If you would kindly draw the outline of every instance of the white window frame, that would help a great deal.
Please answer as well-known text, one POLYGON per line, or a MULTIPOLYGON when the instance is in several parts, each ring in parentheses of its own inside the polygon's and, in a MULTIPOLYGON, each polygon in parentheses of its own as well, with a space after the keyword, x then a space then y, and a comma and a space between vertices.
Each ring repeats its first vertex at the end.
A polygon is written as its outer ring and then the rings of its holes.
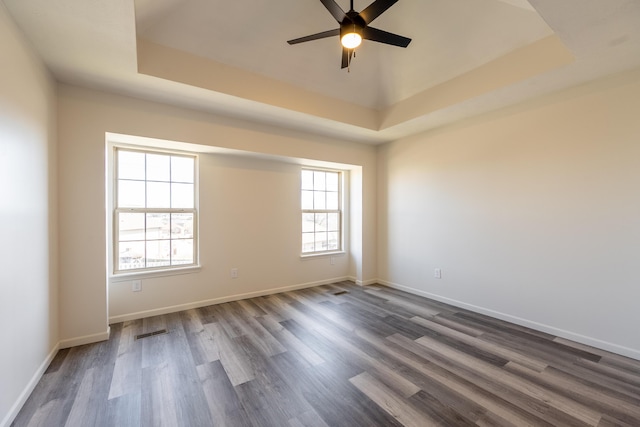
POLYGON ((345 174, 342 170, 313 167, 302 167, 300 171, 300 180, 301 184, 300 189, 301 205, 301 224, 300 228, 301 238, 301 257, 310 257, 323 255, 340 254, 344 253, 344 232, 345 228, 344 219, 344 196, 345 174), (305 191, 302 187, 302 171, 338 173, 338 209, 302 209, 302 192, 305 191), (338 213, 338 247, 324 250, 304 251, 304 242, 303 238, 304 234, 309 233, 304 231, 304 226, 302 218, 304 214, 315 214, 318 213, 338 213))
MULTIPOLYGON (((112 198, 110 206, 112 207, 112 231, 111 235, 112 257, 112 266, 111 270, 113 277, 124 276, 131 276, 169 272, 178 272, 182 270, 189 270, 199 266, 199 259, 198 204, 198 162, 199 158, 196 154, 192 153, 142 147, 114 144, 112 148, 111 158, 113 164, 110 182, 112 187, 112 198), (118 207, 118 154, 120 150, 140 153, 192 158, 194 162, 194 175, 193 179, 194 189, 194 199, 193 208, 132 208, 128 207, 122 208, 118 207), (118 217, 119 213, 165 213, 169 214, 176 213, 193 213, 193 262, 188 264, 182 264, 148 267, 132 269, 119 269, 119 224, 118 217)), ((167 240, 171 241, 176 239, 172 239, 171 234, 167 240)), ((143 242, 147 242, 146 235, 143 242)), ((145 176, 144 183, 148 182, 145 176)))

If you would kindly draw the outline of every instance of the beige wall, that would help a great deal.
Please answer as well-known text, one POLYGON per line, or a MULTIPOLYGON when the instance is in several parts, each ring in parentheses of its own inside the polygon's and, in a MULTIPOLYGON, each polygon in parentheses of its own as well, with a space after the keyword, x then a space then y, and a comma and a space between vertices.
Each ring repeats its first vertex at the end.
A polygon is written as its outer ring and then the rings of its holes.
POLYGON ((63 85, 59 89, 60 224, 61 332, 64 346, 97 339, 106 336, 108 316, 116 320, 157 313, 202 302, 219 301, 240 295, 264 293, 277 288, 302 286, 348 276, 364 282, 374 281, 377 275, 375 261, 376 151, 374 147, 343 141, 337 141, 110 94, 63 85), (201 156, 200 206, 201 250, 202 269, 198 273, 142 280, 143 292, 133 294, 130 281, 114 282, 107 289, 105 207, 105 132, 142 136, 249 152, 260 157, 207 154, 201 156), (351 254, 337 258, 334 266, 328 258, 299 259, 298 214, 299 158, 362 166, 362 244, 350 244, 351 254), (233 267, 239 268, 241 277, 232 280, 228 271, 233 267), (255 214, 260 205, 264 207, 263 216, 255 214), (111 303, 107 311, 108 297, 111 303))
POLYGON ((9 17, 3 4, 0 2, 0 103, 0 341, 2 348, 0 352, 0 426, 8 425, 36 383, 54 354, 58 340, 57 285, 56 140, 56 98, 55 83, 41 62, 33 53, 9 17))
POLYGON ((559 335, 635 357, 640 359, 639 271, 640 235, 640 75, 636 71, 564 93, 566 99, 558 97, 514 111, 383 145, 379 153, 379 277, 386 283, 559 335), (434 279, 434 268, 442 268, 442 279, 434 279))

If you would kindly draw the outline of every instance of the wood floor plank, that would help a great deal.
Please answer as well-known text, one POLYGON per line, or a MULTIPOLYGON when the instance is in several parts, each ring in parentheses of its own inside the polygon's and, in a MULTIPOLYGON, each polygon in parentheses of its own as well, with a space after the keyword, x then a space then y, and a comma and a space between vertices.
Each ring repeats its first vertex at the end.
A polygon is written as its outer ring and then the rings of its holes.
POLYGON ((123 427, 162 426, 301 427, 398 427, 403 425, 482 426, 640 426, 640 362, 595 348, 380 285, 361 287, 347 281, 130 321, 112 325, 110 340, 59 351, 10 427, 112 426, 123 427), (136 335, 165 328, 169 333, 136 340, 136 335))
POLYGON ((210 328, 206 328, 196 310, 188 310, 181 313, 183 322, 183 326, 187 335, 187 339, 196 365, 207 363, 219 360, 219 351, 217 346, 217 342, 212 335, 210 328))
POLYGON ((122 324, 118 348, 115 363, 114 372, 111 381, 108 397, 108 400, 131 393, 139 393, 142 380, 142 343, 136 341, 134 336, 138 333, 140 322, 129 321, 122 324))
MULTIPOLYGON (((418 393, 426 391, 431 395, 435 396, 441 404, 456 408, 469 419, 474 420, 479 419, 486 414, 487 409, 478 404, 472 400, 445 385, 434 378, 435 371, 443 372, 427 361, 417 356, 416 354, 396 345, 388 340, 379 340, 376 336, 369 334, 364 331, 358 331, 358 335, 374 346, 388 357, 393 358, 402 364, 402 371, 405 377, 411 378, 412 382, 416 384, 421 389, 418 393)), ((449 375, 448 371, 445 375, 449 375)))
POLYGON ((229 338, 234 338, 246 335, 250 333, 248 325, 244 324, 241 319, 238 319, 232 306, 232 303, 224 303, 216 306, 214 308, 218 316, 218 322, 222 327, 229 338))
POLYGON ((171 369, 168 363, 143 368, 142 381, 141 418, 145 420, 147 425, 163 427, 178 426, 178 417, 176 403, 176 394, 180 391, 176 389, 172 379, 171 369))
POLYGON ((498 368, 490 364, 474 358, 462 352, 444 345, 435 340, 428 337, 422 337, 415 341, 431 351, 436 351, 441 355, 453 360, 472 369, 478 374, 492 380, 508 386, 528 396, 533 400, 543 402, 568 415, 589 425, 595 426, 599 423, 601 415, 592 409, 536 385, 506 371, 498 368))
POLYGON ((340 361, 329 364, 319 365, 313 369, 308 369, 289 353, 283 353, 273 358, 274 365, 284 379, 296 393, 304 397, 326 424, 333 427, 372 427, 376 426, 393 427, 402 425, 372 401, 366 398, 348 380, 344 373, 350 370, 345 367, 340 367, 340 361), (295 376, 289 373, 296 372, 295 376))
POLYGON ((304 413, 303 413, 296 417, 289 420, 289 427, 329 427, 319 415, 314 411, 309 411, 304 413))
POLYGON ((111 374, 111 369, 103 367, 93 367, 86 370, 79 387, 78 392, 66 422, 65 426, 69 427, 82 426, 99 426, 104 424, 101 420, 107 419, 108 408, 98 403, 107 399, 108 389, 103 385, 110 380, 111 374))
POLYGON ((507 389, 503 393, 497 392, 490 387, 483 387, 475 382, 475 378, 468 378, 447 364, 440 363, 429 354, 425 347, 418 344, 414 341, 400 335, 394 335, 386 338, 391 342, 413 353, 422 359, 428 367, 425 372, 430 377, 451 390, 458 393, 479 404, 495 415, 515 426, 550 426, 555 425, 532 414, 517 404, 513 402, 511 394, 507 389))
POLYGON ((197 312, 202 324, 214 323, 218 321, 218 317, 217 313, 214 308, 216 306, 207 306, 205 307, 201 307, 196 309, 197 312))
POLYGON ((484 351, 501 357, 506 360, 517 363, 541 373, 548 365, 541 361, 520 353, 495 345, 490 344, 486 342, 453 329, 444 326, 432 321, 415 316, 411 320, 436 332, 447 336, 484 351))
POLYGON ((250 366, 246 361, 246 357, 239 346, 234 342, 232 338, 226 335, 226 333, 218 323, 206 324, 207 329, 215 337, 219 354, 220 361, 230 380, 232 385, 236 386, 252 380, 254 376, 250 366))
POLYGON ((596 410, 603 414, 607 414, 616 419, 623 422, 632 422, 640 418, 640 407, 634 405, 639 402, 627 402, 631 405, 626 405, 619 400, 606 394, 601 390, 586 386, 578 381, 573 380, 564 376, 560 373, 552 368, 540 373, 528 371, 520 366, 513 364, 509 364, 506 368, 507 371, 514 373, 527 380, 554 392, 569 398, 583 405, 596 410))
MULTIPOLYGON (((142 347, 142 368, 164 365, 168 362, 167 357, 166 345, 167 341, 164 336, 160 335, 145 338, 141 341, 142 347)), ((146 333, 158 331, 164 329, 168 329, 167 322, 167 318, 164 316, 155 316, 153 317, 142 319, 142 330, 138 333, 146 333)))
POLYGON ((256 318, 250 315, 239 315, 239 320, 243 322, 247 327, 247 329, 252 341, 262 354, 266 357, 270 357, 283 352, 287 349, 271 334, 264 327, 256 318))
POLYGON ((439 310, 410 301, 404 299, 389 295, 384 297, 388 300, 387 305, 394 307, 398 307, 407 311, 415 316, 420 316, 426 318, 430 318, 438 315, 441 313, 439 310))
MULTIPOLYGON (((317 325, 316 330, 322 335, 333 343, 337 347, 349 354, 362 365, 364 369, 370 369, 389 386, 399 391, 403 396, 408 397, 417 392, 419 388, 409 380, 403 377, 391 368, 379 361, 378 358, 372 356, 370 352, 365 351, 361 348, 353 343, 353 340, 346 339, 341 331, 332 331, 329 327, 322 325, 317 325)), ((299 309, 301 309, 300 305, 294 305, 299 309)), ((303 310, 308 313, 310 309, 303 310)))
POLYGON ((556 337, 553 341, 578 349, 583 350, 589 353, 595 354, 601 357, 599 364, 609 366, 634 376, 640 379, 640 368, 638 361, 624 356, 611 353, 606 351, 558 337, 556 337))
POLYGON ((243 427, 251 424, 244 409, 220 361, 216 361, 207 364, 199 365, 197 368, 199 376, 206 398, 213 425, 217 426, 234 427, 243 427))
POLYGON ((546 360, 552 366, 567 373, 587 378, 591 378, 600 385, 631 396, 638 396, 639 392, 637 386, 627 383, 592 370, 587 366, 582 366, 578 365, 580 358, 572 354, 564 353, 553 348, 548 348, 543 344, 536 342, 530 342, 522 337, 516 337, 505 335, 501 332, 494 332, 483 334, 480 339, 517 351, 521 351, 526 352, 539 359, 546 360))
POLYGON ((312 366, 315 366, 325 362, 325 360, 300 340, 282 325, 274 320, 269 316, 264 316, 257 319, 273 337, 277 340, 289 351, 295 352, 312 366))
POLYGON ((53 399, 55 400, 50 400, 39 405, 32 413, 28 419, 24 420, 19 417, 10 425, 13 427, 19 427, 23 426, 32 427, 47 427, 55 425, 56 420, 66 420, 66 418, 60 415, 63 410, 63 401, 59 399, 53 399))
POLYGON ((264 417, 269 420, 278 422, 266 425, 286 425, 289 419, 294 418, 303 413, 313 409, 303 397, 294 392, 282 374, 274 368, 272 358, 265 358, 258 347, 247 337, 236 338, 247 356, 253 370, 256 374, 253 380, 236 387, 236 391, 247 412, 249 418, 253 421, 260 420, 264 417), (253 413, 259 408, 260 414, 253 413), (270 391, 265 394, 265 390, 270 391))
POLYGON ((242 311, 250 316, 255 317, 260 317, 268 314, 267 312, 258 305, 257 305, 253 299, 246 299, 242 300, 236 301, 236 304, 240 307, 242 311))
POLYGON ((418 411, 408 404, 406 400, 396 394, 384 384, 376 379, 367 372, 363 373, 350 379, 350 382, 388 413, 407 427, 419 427, 438 426, 437 421, 418 411))
POLYGON ((139 391, 134 393, 130 393, 119 397, 108 400, 107 407, 108 414, 105 425, 107 426, 130 427, 137 427, 143 425, 141 418, 141 392, 139 391))
POLYGON ((446 318, 440 315, 439 315, 430 320, 434 322, 444 326, 448 328, 468 335, 473 337, 477 337, 485 333, 484 331, 464 325, 458 322, 453 319, 446 318))

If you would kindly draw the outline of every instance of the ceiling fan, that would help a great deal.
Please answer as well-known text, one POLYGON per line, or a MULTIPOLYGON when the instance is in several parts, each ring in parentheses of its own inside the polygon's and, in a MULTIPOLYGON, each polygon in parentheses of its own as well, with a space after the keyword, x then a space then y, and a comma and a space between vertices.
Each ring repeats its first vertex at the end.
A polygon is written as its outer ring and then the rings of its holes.
POLYGON ((348 68, 354 53, 354 49, 360 45, 363 39, 405 48, 409 45, 411 39, 371 27, 368 25, 399 0, 376 0, 359 13, 353 9, 353 0, 350 1, 350 10, 346 12, 333 0, 320 0, 325 7, 341 26, 337 29, 326 31, 287 41, 291 45, 334 36, 340 36, 342 47, 342 61, 341 68, 348 68))

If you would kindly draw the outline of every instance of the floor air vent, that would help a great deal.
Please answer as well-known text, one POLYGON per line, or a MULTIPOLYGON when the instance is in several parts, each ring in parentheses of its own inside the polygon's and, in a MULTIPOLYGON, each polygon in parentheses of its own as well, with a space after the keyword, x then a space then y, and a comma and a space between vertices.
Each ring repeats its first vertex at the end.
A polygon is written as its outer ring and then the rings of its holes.
POLYGON ((149 337, 159 335, 166 334, 169 332, 165 329, 155 331, 141 334, 135 336, 136 341, 137 340, 149 337))
POLYGON ((338 291, 332 294, 335 295, 336 295, 336 296, 345 294, 349 293, 349 292, 345 290, 340 290, 342 291, 338 291))

